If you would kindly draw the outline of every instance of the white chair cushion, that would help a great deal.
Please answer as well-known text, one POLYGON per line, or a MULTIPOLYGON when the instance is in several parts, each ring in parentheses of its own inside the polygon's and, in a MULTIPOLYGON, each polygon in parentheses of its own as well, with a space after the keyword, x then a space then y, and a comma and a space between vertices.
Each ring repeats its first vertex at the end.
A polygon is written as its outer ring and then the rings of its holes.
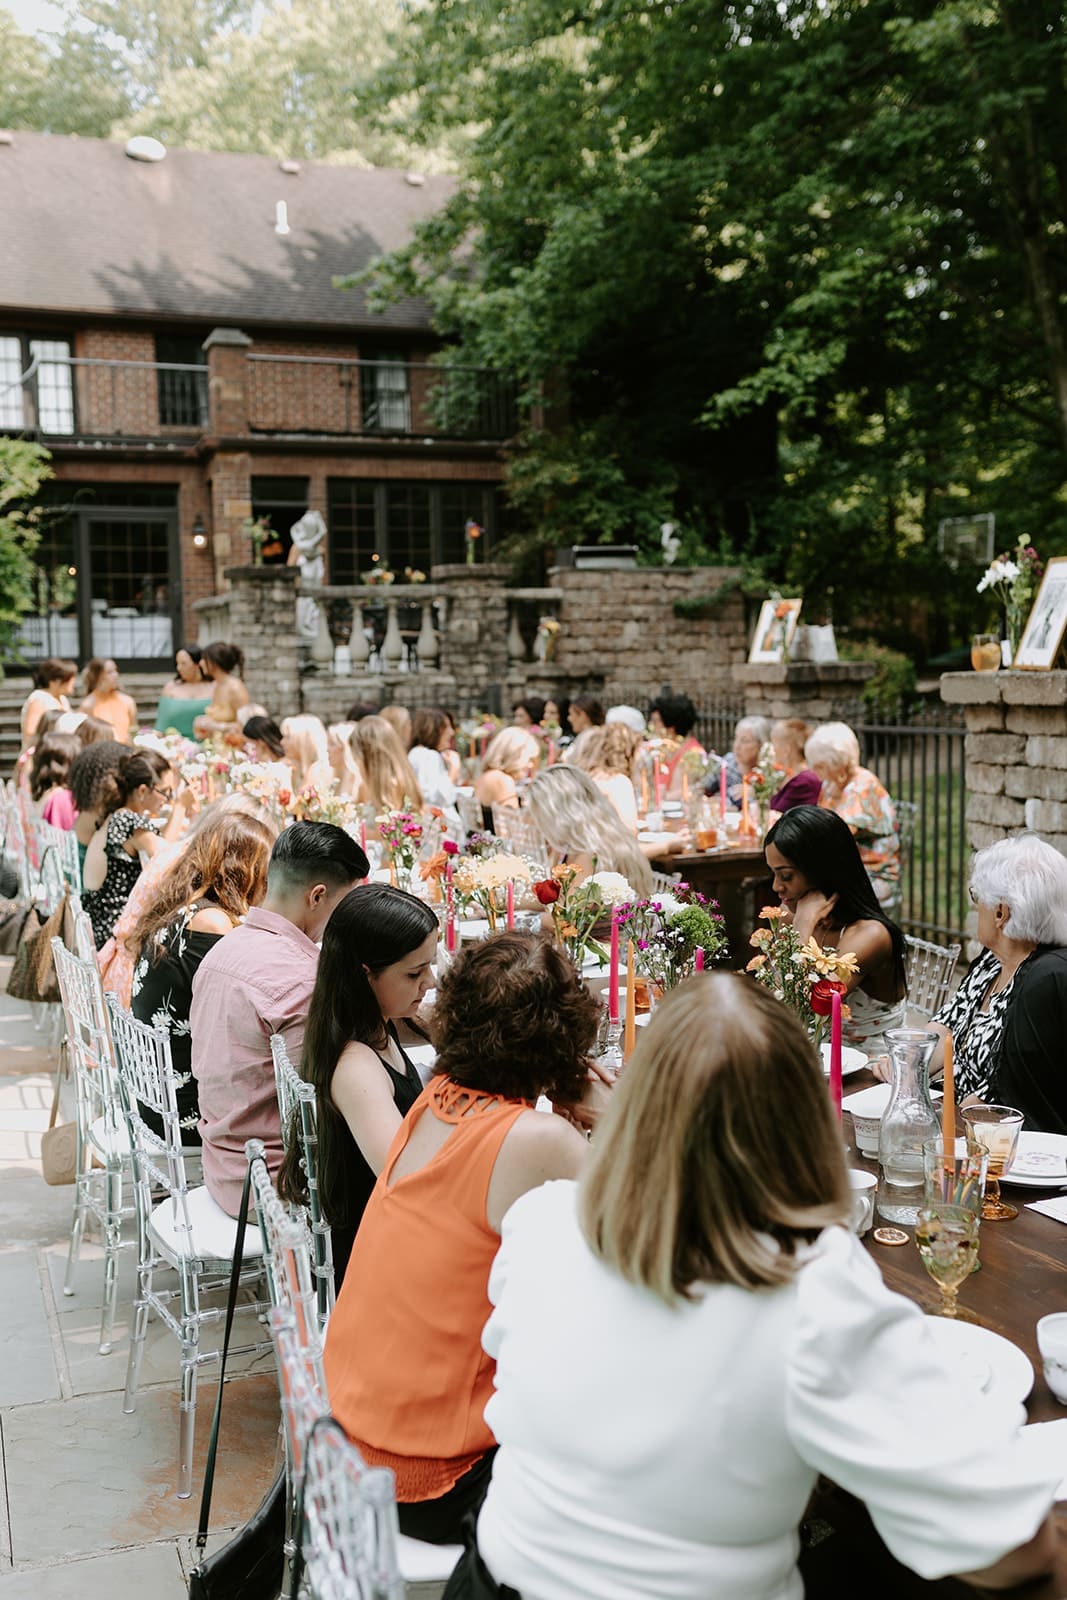
POLYGON ((109 1128, 106 1117, 100 1117, 91 1124, 89 1130, 89 1139, 94 1148, 106 1157, 113 1156, 130 1157, 131 1151, 128 1132, 124 1122, 114 1128, 109 1128))
MULTIPOLYGON (((187 1191, 187 1207, 192 1237, 191 1243, 176 1222, 176 1205, 170 1197, 153 1209, 149 1225, 150 1233, 164 1251, 174 1256, 192 1255, 203 1260, 231 1261, 236 1247, 237 1222, 222 1210, 203 1186, 187 1191)), ((246 1227, 243 1250, 244 1260, 262 1256, 262 1237, 258 1225, 250 1224, 246 1227)))
POLYGON ((398 1559, 402 1577, 408 1583, 445 1580, 449 1577, 463 1552, 463 1546, 457 1544, 435 1545, 400 1534, 398 1538, 398 1559))

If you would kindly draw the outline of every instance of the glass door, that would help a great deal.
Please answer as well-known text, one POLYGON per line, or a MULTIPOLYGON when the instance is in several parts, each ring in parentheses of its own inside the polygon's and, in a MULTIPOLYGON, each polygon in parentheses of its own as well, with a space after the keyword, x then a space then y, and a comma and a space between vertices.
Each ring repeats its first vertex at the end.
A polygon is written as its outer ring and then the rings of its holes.
POLYGON ((83 660, 89 655, 108 657, 127 667, 169 661, 174 652, 181 615, 180 570, 176 510, 98 509, 82 511, 79 517, 80 566, 83 579, 78 588, 83 660))

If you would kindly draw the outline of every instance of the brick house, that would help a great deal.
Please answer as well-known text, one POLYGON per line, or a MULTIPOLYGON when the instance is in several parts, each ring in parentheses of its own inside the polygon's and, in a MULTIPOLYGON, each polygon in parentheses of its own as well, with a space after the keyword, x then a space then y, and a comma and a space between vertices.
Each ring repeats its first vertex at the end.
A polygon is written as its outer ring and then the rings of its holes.
POLYGON ((509 385, 494 372, 435 367, 436 341, 425 303, 410 299, 375 313, 362 290, 334 286, 410 236, 413 225, 441 205, 450 180, 413 173, 283 161, 252 155, 152 150, 139 160, 120 143, 22 132, 0 135, 0 431, 39 439, 51 452, 56 479, 48 494, 55 508, 39 552, 41 611, 24 628, 25 654, 110 655, 127 665, 163 664, 183 637, 196 637, 190 605, 225 587, 224 569, 251 559, 247 520, 266 517, 276 534, 272 559, 285 562, 292 523, 310 507, 327 518, 329 581, 350 584, 377 559, 399 570, 461 559, 468 518, 484 528, 486 556, 498 532, 502 447, 515 426, 509 385))

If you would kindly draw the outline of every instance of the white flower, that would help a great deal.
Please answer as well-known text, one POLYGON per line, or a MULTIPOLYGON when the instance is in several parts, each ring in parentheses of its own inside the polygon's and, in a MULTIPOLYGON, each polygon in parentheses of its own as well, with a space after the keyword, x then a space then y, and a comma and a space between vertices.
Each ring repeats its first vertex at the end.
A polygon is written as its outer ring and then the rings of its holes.
POLYGON ((997 559, 990 565, 977 585, 977 592, 982 593, 988 588, 996 585, 1013 583, 1020 573, 1019 565, 1008 559, 997 559))
POLYGON ((635 897, 635 891, 621 874, 612 872, 601 872, 592 874, 588 882, 596 886, 601 900, 606 905, 616 906, 631 902, 635 897))
POLYGON ((673 896, 667 893, 661 894, 657 893, 653 899, 653 905, 659 908, 659 913, 666 921, 683 909, 683 903, 673 896))

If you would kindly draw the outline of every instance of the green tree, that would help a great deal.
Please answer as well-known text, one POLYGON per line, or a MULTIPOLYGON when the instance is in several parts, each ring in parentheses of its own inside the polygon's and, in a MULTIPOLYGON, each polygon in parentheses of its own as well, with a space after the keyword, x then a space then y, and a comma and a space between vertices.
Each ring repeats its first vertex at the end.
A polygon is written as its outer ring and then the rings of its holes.
POLYGON ((39 489, 53 475, 48 454, 42 447, 24 440, 0 436, 0 675, 3 670, 3 662, 12 659, 14 639, 22 618, 34 608, 34 555, 39 539, 38 529, 42 512, 34 503, 39 489))
POLYGON ((21 33, 9 11, 0 7, 0 57, 5 65, 0 77, 0 127, 107 138, 116 120, 127 114, 129 107, 121 65, 109 45, 78 30, 39 37, 21 33))
POLYGON ((417 92, 409 130, 426 141, 471 131, 462 184, 445 213, 377 274, 381 293, 425 292, 466 359, 511 367, 530 401, 546 401, 564 433, 532 428, 509 470, 535 534, 555 539, 570 509, 583 529, 597 522, 653 545, 662 508, 710 550, 744 552, 858 626, 872 615, 913 635, 908 600, 967 587, 938 561, 932 536, 942 515, 995 509, 1008 536, 1031 529, 1045 548, 1067 536, 1060 490, 1067 436, 1058 419, 1062 233, 1064 18, 1045 0, 990 3, 758 0, 578 7, 566 0, 453 0, 411 9, 382 98, 417 92))

